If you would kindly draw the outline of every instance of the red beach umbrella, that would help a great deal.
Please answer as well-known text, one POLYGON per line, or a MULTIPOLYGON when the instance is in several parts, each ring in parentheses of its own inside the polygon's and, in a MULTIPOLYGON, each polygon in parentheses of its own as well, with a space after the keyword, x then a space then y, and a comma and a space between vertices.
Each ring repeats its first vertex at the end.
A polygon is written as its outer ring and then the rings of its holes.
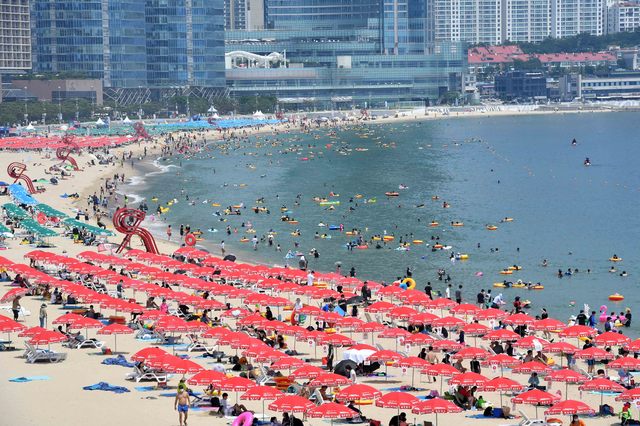
POLYGON ((504 319, 503 318, 503 323, 511 325, 529 325, 534 323, 536 319, 529 315, 522 313, 519 313, 510 315, 504 319))
POLYGON ((333 424, 333 419, 344 419, 356 417, 357 413, 356 412, 341 404, 333 402, 329 402, 312 408, 307 411, 307 416, 311 418, 316 418, 331 419, 331 423, 333 424))
POLYGON ((463 348, 463 345, 457 342, 447 339, 443 339, 445 340, 435 340, 431 346, 435 349, 440 350, 457 351, 463 348))
POLYGON ((579 390, 584 391, 595 391, 600 392, 601 397, 601 401, 600 405, 604 404, 603 403, 603 392, 624 392, 627 390, 623 386, 617 383, 605 378, 597 378, 586 382, 579 386, 579 390))
POLYGON ((620 395, 616 397, 616 401, 635 401, 640 400, 640 388, 634 388, 625 391, 620 395))
POLYGON ((294 395, 287 395, 276 400, 268 406, 269 410, 280 412, 300 413, 304 413, 315 406, 315 404, 307 399, 300 396, 294 395))
POLYGON ((499 354, 490 357, 483 361, 483 364, 488 365, 497 365, 503 367, 513 367, 521 364, 521 361, 513 357, 509 356, 505 354, 499 354))
POLYGON ((299 368, 305 364, 304 360, 290 356, 284 356, 278 360, 273 363, 270 368, 274 370, 286 370, 290 369, 299 368))
POLYGON ((459 318, 451 316, 446 316, 448 317, 439 318, 431 322, 432 327, 442 327, 446 328, 461 327, 465 325, 465 321, 459 318))
POLYGON ((462 328, 466 335, 469 336, 481 336, 485 335, 491 331, 487 326, 477 323, 471 323, 466 325, 462 328))
POLYGON ((531 361, 519 365, 513 368, 512 371, 513 373, 522 374, 529 374, 533 372, 540 374, 546 374, 552 371, 550 367, 537 361, 531 361))
POLYGON ((480 386, 486 383, 488 380, 485 376, 472 372, 466 372, 453 376, 449 381, 450 384, 458 385, 463 386, 480 386))
POLYGON ((490 353, 484 349, 472 347, 465 347, 456 353, 452 355, 452 358, 457 359, 485 359, 489 357, 490 353))
POLYGON ((606 351, 600 348, 593 346, 579 351, 574 354, 574 358, 578 359, 597 360, 614 360, 614 354, 606 351))
POLYGON ((331 387, 340 386, 346 385, 350 383, 350 380, 344 376, 333 373, 324 373, 319 375, 315 378, 310 381, 309 386, 327 386, 331 387))
POLYGON ((586 404, 580 401, 572 400, 566 400, 558 403, 552 406, 552 407, 545 411, 545 415, 563 415, 586 414, 593 414, 596 412, 586 404))
POLYGON ((253 387, 257 386, 255 382, 246 378, 240 377, 231 377, 221 382, 216 386, 219 390, 226 391, 240 392, 244 392, 253 387))
POLYGON ((147 361, 151 359, 160 358, 169 354, 162 349, 157 347, 148 347, 143 349, 142 349, 137 352, 130 358, 135 361, 147 361))
POLYGON ((499 309, 493 308, 489 308, 480 311, 475 315, 475 319, 480 321, 485 320, 498 320, 506 318, 510 314, 507 312, 499 309))
POLYGON ((555 402, 559 401, 560 397, 538 389, 534 389, 529 391, 524 392, 515 397, 511 401, 515 404, 528 404, 536 406, 536 419, 538 416, 538 405, 551 405, 555 402))
POLYGON ((227 379, 226 375, 218 371, 212 370, 201 370, 195 374, 189 379, 187 381, 189 384, 194 385, 208 386, 212 384, 217 385, 223 381, 227 379))
POLYGON ((325 371, 320 368, 315 366, 309 365, 304 365, 293 372, 289 377, 296 379, 312 379, 317 377, 325 371))
POLYGON ((608 368, 619 369, 629 370, 633 370, 640 369, 640 359, 633 358, 628 356, 616 359, 608 364, 608 368))
POLYGON ((435 309, 440 309, 442 310, 451 308, 457 305, 458 304, 454 301, 450 299, 444 298, 437 298, 431 302, 431 307, 435 309))
POLYGON ((566 328, 558 334, 562 337, 571 337, 576 338, 593 336, 597 334, 597 330, 593 328, 587 326, 579 325, 575 325, 566 328))
POLYGON ((496 341, 518 341, 521 337, 520 335, 510 330, 506 329, 499 329, 497 330, 491 331, 482 337, 483 340, 496 341))
POLYGON ((397 306, 389 302, 381 301, 377 301, 379 302, 375 302, 366 308, 365 307, 365 312, 374 313, 383 313, 391 311, 391 310, 396 308, 397 306))
POLYGON ((22 296, 28 293, 30 291, 26 288, 13 288, 3 295, 0 299, 0 303, 2 303, 12 301, 18 296, 22 296))
POLYGON ((61 333, 49 330, 45 330, 41 332, 32 336, 29 342, 34 345, 45 344, 49 345, 52 343, 59 343, 68 340, 67 336, 61 333))
POLYGON ((533 331, 551 331, 562 330, 566 328, 567 324, 563 323, 563 322, 553 318, 547 318, 545 319, 536 321, 527 328, 533 331))
POLYGON ((408 319, 409 324, 420 324, 425 325, 430 324, 435 320, 439 318, 438 316, 427 312, 419 312, 408 319))
POLYGON ((470 304, 463 303, 458 305, 457 305, 450 309, 450 313, 452 314, 465 315, 474 315, 478 313, 481 309, 477 306, 470 304))
POLYGON ((417 402, 412 408, 412 413, 421 415, 436 413, 435 426, 437 426, 438 422, 438 414, 451 413, 458 413, 462 411, 462 409, 454 404, 450 401, 439 398, 433 398, 433 399, 417 402))
POLYGON ((547 340, 531 335, 515 341, 512 346, 525 349, 535 349, 539 348, 541 349, 550 343, 547 340))
POLYGON ((347 401, 366 400, 378 398, 382 395, 381 391, 371 386, 364 384, 354 384, 341 389, 336 395, 336 400, 343 402, 347 401))
POLYGON ((113 323, 97 331, 97 334, 102 335, 114 335, 114 352, 117 352, 117 334, 132 334, 133 330, 126 326, 121 324, 113 323))
POLYGON ((415 309, 405 306, 399 306, 401 307, 396 307, 387 312, 387 315, 392 318, 403 321, 409 320, 412 317, 419 313, 415 309))
POLYGON ((609 331, 596 336, 593 340, 593 343, 598 346, 625 346, 631 343, 631 339, 619 333, 615 332, 609 331))
POLYGON ((390 392, 383 395, 376 400, 375 405, 382 408, 394 408, 398 410, 403 409, 410 409, 419 401, 417 397, 408 393, 404 392, 390 392))
POLYGON ((557 370, 553 371, 546 376, 545 380, 551 382, 564 382, 566 386, 565 393, 565 398, 569 397, 568 396, 568 383, 584 383, 587 379, 586 377, 572 370, 564 368, 566 369, 557 370))
POLYGON ((249 389, 243 394, 240 397, 240 399, 245 400, 262 400, 262 412, 264 412, 264 401, 271 400, 276 400, 284 396, 284 393, 271 386, 256 386, 249 389))

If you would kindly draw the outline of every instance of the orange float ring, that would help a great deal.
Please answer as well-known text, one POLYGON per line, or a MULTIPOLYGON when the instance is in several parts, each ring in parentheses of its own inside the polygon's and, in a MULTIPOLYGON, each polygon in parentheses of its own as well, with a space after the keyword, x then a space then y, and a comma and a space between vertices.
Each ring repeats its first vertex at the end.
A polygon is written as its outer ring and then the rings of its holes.
POLYGON ((184 241, 187 246, 195 246, 195 245, 197 241, 196 237, 191 233, 188 233, 185 237, 184 241))

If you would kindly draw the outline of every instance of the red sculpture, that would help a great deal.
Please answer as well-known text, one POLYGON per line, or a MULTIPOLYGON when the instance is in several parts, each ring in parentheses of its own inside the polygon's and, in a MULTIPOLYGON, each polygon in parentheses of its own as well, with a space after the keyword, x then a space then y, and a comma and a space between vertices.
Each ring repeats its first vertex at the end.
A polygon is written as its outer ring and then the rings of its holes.
POLYGON ((216 121, 213 117, 209 117, 208 120, 208 124, 213 126, 217 125, 216 121))
POLYGON ((7 172, 10 177, 15 179, 13 183, 17 183, 20 179, 24 182, 30 194, 34 194, 39 192, 43 192, 45 190, 36 190, 31 179, 24 173, 28 167, 24 164, 19 162, 11 162, 7 168, 7 172))
POLYGON ((79 153, 80 149, 77 143, 73 142, 73 135, 66 135, 62 138, 61 142, 66 145, 56 149, 56 157, 61 160, 60 165, 63 165, 68 160, 76 171, 80 170, 75 159, 70 155, 73 153, 79 153))
POLYGON ((284 113, 282 111, 278 111, 277 113, 276 111, 276 118, 279 120, 281 120, 285 118, 284 113))
POLYGON ((150 137, 147 131, 146 130, 143 122, 139 121, 134 124, 134 129, 136 133, 136 138, 137 140, 144 139, 150 139, 150 137))
POLYGON ((118 232, 125 234, 125 236, 122 242, 116 251, 116 253, 120 253, 125 247, 129 245, 131 238, 135 235, 141 238, 147 252, 155 254, 159 253, 155 240, 151 233, 147 230, 140 227, 140 226, 146 215, 144 211, 124 207, 119 209, 114 213, 113 220, 114 226, 118 232))

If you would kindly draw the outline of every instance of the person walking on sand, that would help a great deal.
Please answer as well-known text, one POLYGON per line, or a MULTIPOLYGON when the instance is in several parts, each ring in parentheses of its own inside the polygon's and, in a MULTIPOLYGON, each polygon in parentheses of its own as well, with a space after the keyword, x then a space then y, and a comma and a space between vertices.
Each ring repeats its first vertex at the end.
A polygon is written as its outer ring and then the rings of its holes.
POLYGON ((43 303, 40 308, 39 313, 39 317, 40 327, 42 328, 46 328, 47 318, 47 311, 46 309, 47 305, 43 303))
POLYGON ((180 388, 177 393, 174 402, 174 410, 177 410, 179 415, 179 422, 180 426, 187 426, 188 411, 190 403, 189 396, 187 392, 184 388, 180 388))
POLYGON ((166 232, 168 239, 168 241, 171 241, 172 230, 171 225, 168 225, 166 232))
POLYGON ((21 307, 20 302, 21 296, 18 296, 13 299, 12 304, 12 309, 15 322, 16 321, 18 321, 19 314, 21 307))

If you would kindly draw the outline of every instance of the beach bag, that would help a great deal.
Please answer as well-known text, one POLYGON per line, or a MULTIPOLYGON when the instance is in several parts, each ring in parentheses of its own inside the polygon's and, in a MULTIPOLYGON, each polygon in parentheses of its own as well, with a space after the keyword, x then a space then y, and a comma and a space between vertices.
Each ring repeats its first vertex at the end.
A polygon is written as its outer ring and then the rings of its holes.
POLYGON ((214 407, 220 407, 220 401, 219 397, 212 397, 211 400, 211 406, 214 407))
POLYGON ((489 406, 484 409, 483 416, 488 417, 492 417, 494 416, 493 411, 493 407, 489 406))

